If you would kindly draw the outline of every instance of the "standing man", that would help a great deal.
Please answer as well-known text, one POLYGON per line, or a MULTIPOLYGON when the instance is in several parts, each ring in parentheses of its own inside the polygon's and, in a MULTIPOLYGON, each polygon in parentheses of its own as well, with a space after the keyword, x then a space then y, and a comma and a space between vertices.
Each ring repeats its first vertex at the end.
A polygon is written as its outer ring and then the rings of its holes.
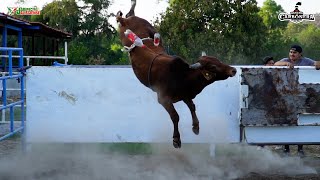
POLYGON ((302 54, 302 50, 301 46, 297 45, 292 45, 289 51, 289 56, 288 58, 284 58, 274 64, 276 66, 288 66, 292 68, 295 66, 315 66, 315 67, 318 71, 320 68, 320 63, 309 58, 303 56, 302 54))
MULTIPOLYGON (((291 68, 292 68, 295 66, 315 66, 315 67, 318 71, 320 68, 320 63, 309 58, 303 56, 302 54, 302 50, 301 46, 297 45, 292 45, 289 51, 289 56, 288 58, 284 58, 274 64, 276 66, 287 66, 291 68)), ((303 145, 298 145, 298 153, 300 156, 304 156, 303 145)), ((284 148, 284 153, 288 154, 290 152, 289 145, 285 145, 284 148)))

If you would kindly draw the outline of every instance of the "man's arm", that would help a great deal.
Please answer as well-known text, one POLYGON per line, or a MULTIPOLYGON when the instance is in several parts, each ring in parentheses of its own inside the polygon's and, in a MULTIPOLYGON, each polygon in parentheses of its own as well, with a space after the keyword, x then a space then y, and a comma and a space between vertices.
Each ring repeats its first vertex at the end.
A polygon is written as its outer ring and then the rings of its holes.
POLYGON ((294 66, 292 63, 285 61, 280 61, 282 60, 275 62, 274 66, 287 66, 291 68, 295 67, 294 66))
POLYGON ((320 70, 320 61, 316 61, 315 60, 314 65, 316 69, 316 70, 320 70))
POLYGON ((275 62, 274 66, 288 66, 289 62, 282 61, 279 61, 275 62))

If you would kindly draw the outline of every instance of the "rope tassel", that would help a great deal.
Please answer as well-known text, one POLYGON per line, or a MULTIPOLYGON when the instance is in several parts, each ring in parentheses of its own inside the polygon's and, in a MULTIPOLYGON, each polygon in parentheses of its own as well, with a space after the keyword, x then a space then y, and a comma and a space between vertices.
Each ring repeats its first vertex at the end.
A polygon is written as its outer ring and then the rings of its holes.
POLYGON ((124 33, 127 38, 136 46, 141 47, 145 47, 145 45, 143 43, 142 39, 141 39, 134 33, 129 29, 127 29, 124 33))

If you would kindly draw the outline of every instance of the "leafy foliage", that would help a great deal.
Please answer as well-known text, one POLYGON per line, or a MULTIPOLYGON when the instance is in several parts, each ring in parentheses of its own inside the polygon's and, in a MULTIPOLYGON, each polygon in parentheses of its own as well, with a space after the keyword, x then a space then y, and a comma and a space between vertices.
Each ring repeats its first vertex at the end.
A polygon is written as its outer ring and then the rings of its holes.
MULTIPOLYGON (((214 1, 200 0, 166 0, 169 4, 168 10, 162 14, 161 18, 155 21, 155 26, 159 31, 169 54, 179 55, 186 59, 191 63, 195 62, 203 50, 209 55, 215 56, 227 63, 232 64, 261 64, 261 60, 264 56, 269 55, 274 56, 276 60, 287 56, 289 48, 291 44, 301 44, 305 56, 316 59, 320 54, 320 34, 319 17, 315 22, 301 23, 297 24, 278 21, 278 15, 284 9, 273 0, 266 0, 261 8, 258 8, 256 0, 218 0, 214 1)), ((44 6, 40 16, 20 16, 18 17, 31 21, 41 22, 51 27, 72 33, 73 37, 68 47, 69 64, 101 64, 105 65, 114 64, 129 64, 128 54, 121 51, 122 46, 119 39, 116 29, 109 24, 109 15, 108 10, 111 0, 56 0, 44 6)), ((43 45, 43 38, 35 37, 36 47, 43 45)), ((7 43, 16 47, 16 40, 10 36, 7 43)), ((23 41, 24 44, 30 44, 30 38, 23 41)), ((26 51, 31 51, 31 46, 24 46, 26 51)), ((63 54, 63 47, 60 48, 60 54, 63 54)), ((23 4, 25 0, 17 0, 23 4)), ((43 55, 42 51, 35 55, 43 55)), ((59 44, 63 46, 63 42, 59 44)), ((48 47, 52 46, 48 43, 48 47)))
POLYGON ((82 5, 78 6, 75 0, 56 0, 44 6, 42 13, 44 15, 38 17, 42 22, 59 29, 73 33, 73 39, 69 45, 69 63, 74 64, 116 64, 119 60, 119 64, 123 64, 128 59, 121 50, 122 49, 112 48, 115 44, 119 44, 119 42, 116 30, 109 24, 108 20, 109 16, 107 10, 110 4, 110 0, 84 0, 77 3, 82 5))
POLYGON ((263 22, 267 29, 270 30, 277 28, 283 29, 287 27, 288 22, 279 21, 278 18, 278 14, 284 12, 283 8, 279 5, 278 6, 274 0, 265 0, 258 14, 260 15, 263 20, 263 22))
POLYGON ((214 55, 229 63, 237 64, 238 63, 253 63, 262 50, 260 45, 264 42, 265 33, 265 29, 261 18, 258 14, 259 10, 255 0, 234 0, 230 1, 220 0, 216 1, 196 0, 176 0, 170 1, 171 5, 163 16, 161 22, 159 22, 158 27, 166 42, 171 48, 173 52, 191 61, 198 57, 203 50, 210 55, 214 55))
POLYGON ((320 28, 315 25, 316 24, 310 23, 303 23, 299 24, 289 23, 288 26, 284 32, 284 37, 292 44, 299 44, 302 46, 304 55, 306 56, 314 59, 319 58, 320 52, 320 28))
POLYGON ((264 44, 263 43, 264 49, 263 57, 267 55, 272 56, 276 58, 281 58, 285 55, 286 56, 287 55, 288 47, 292 41, 290 39, 286 39, 283 35, 284 31, 286 28, 288 24, 288 22, 279 21, 278 18, 278 14, 285 11, 283 9, 279 4, 278 6, 274 0, 266 0, 258 13, 263 20, 263 23, 265 26, 267 34, 266 35, 266 40, 264 44))
POLYGON ((43 9, 42 12, 43 19, 42 20, 48 25, 54 28, 55 28, 69 32, 70 32, 75 36, 77 35, 80 29, 79 26, 80 22, 80 16, 81 12, 78 8, 77 4, 75 0, 64 0, 58 1, 56 0, 51 3, 47 4, 43 9))

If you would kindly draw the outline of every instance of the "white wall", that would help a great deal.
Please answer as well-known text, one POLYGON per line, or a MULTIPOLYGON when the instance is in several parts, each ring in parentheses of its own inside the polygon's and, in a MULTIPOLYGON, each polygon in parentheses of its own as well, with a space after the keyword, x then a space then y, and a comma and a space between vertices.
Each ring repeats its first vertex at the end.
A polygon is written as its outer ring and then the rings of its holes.
MULTIPOLYGON (((130 67, 113 67, 109 66, 99 67, 77 66, 70 66, 66 67, 33 67, 27 71, 27 94, 26 133, 28 142, 172 142, 173 125, 168 114, 157 101, 156 94, 144 86, 138 81, 130 67)), ((238 72, 237 76, 224 81, 216 82, 206 87, 194 100, 200 124, 200 132, 198 136, 193 134, 191 115, 186 105, 180 101, 175 106, 180 116, 180 130, 182 143, 192 142, 196 143, 207 142, 239 142, 240 135, 239 128, 239 105, 240 85, 238 72)))

